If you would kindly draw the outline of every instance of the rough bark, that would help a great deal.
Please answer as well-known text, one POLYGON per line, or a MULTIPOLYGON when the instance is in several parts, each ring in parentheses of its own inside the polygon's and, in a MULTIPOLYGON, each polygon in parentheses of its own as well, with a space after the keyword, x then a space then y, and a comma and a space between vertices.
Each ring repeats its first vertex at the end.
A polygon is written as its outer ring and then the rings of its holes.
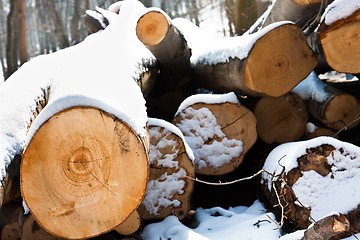
POLYGON ((269 144, 276 142, 277 143, 284 143, 298 140, 306 133, 306 125, 308 121, 308 115, 305 103, 296 93, 289 93, 279 97, 264 97, 259 100, 253 112, 257 120, 257 132, 260 138, 265 142, 269 144))
POLYGON ((248 30, 251 25, 256 21, 257 17, 257 8, 256 1, 254 0, 235 0, 234 15, 234 22, 235 30, 237 35, 241 35, 248 30))

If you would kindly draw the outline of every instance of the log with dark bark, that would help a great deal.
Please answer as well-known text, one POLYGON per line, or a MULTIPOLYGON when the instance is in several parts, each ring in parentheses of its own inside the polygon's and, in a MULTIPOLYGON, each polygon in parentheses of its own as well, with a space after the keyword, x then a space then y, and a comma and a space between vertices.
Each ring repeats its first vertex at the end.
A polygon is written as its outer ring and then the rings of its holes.
MULTIPOLYGON (((221 100, 221 98, 211 103, 202 102, 201 100, 196 100, 196 94, 184 101, 192 103, 180 106, 178 112, 172 122, 183 132, 185 139, 189 144, 193 151, 195 156, 195 169, 196 173, 210 175, 220 175, 231 172, 241 164, 245 155, 255 142, 257 138, 256 127, 256 120, 254 114, 248 109, 237 101, 221 100)), ((210 95, 206 97, 210 100, 213 96, 216 100, 216 95, 210 95)))
POLYGON ((179 129, 170 123, 159 119, 149 119, 150 147, 150 174, 145 197, 138 210, 142 218, 147 220, 152 219, 164 219, 170 215, 174 215, 180 220, 187 216, 190 206, 190 201, 193 189, 194 183, 191 178, 195 178, 195 171, 194 164, 192 160, 193 156, 191 150, 185 141, 183 136, 179 129))
POLYGON ((250 35, 214 40, 204 37, 199 29, 188 31, 191 27, 191 23, 184 24, 185 21, 177 21, 176 25, 183 33, 193 53, 192 62, 194 70, 193 79, 199 86, 205 88, 218 92, 226 92, 233 91, 238 94, 258 96, 280 96, 288 92, 309 74, 317 64, 315 55, 309 47, 303 34, 300 28, 291 23, 278 23, 270 25, 260 30, 256 33, 250 35), (233 46, 230 54, 228 49, 233 46), (214 57, 208 60, 209 55, 214 57))
POLYGON ((293 92, 298 93, 306 102, 308 110, 311 116, 320 121, 329 127, 336 130, 345 130, 355 128, 360 122, 360 101, 353 96, 332 87, 322 82, 314 71, 301 83, 297 87, 293 89, 293 92))
POLYGON ((275 143, 282 143, 299 140, 306 132, 306 125, 308 121, 308 115, 305 103, 296 93, 289 93, 279 97, 264 97, 259 100, 254 109, 254 114, 257 120, 257 132, 260 138, 265 142, 269 144, 275 143))

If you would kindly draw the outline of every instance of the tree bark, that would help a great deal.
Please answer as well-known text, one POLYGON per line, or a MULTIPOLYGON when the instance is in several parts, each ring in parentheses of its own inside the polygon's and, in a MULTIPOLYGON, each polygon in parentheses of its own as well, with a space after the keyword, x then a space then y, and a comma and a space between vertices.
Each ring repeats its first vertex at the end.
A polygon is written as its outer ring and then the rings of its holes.
POLYGON ((235 30, 237 35, 241 35, 247 31, 252 24, 256 21, 257 17, 257 8, 256 1, 254 0, 235 0, 234 17, 234 22, 235 30))
POLYGON ((16 48, 18 41, 18 37, 16 29, 16 12, 18 1, 16 0, 12 0, 10 3, 10 11, 7 17, 7 35, 6 56, 6 61, 7 65, 5 79, 9 78, 18 68, 18 53, 16 48))
MULTIPOLYGON (((248 109, 239 103, 225 101, 222 102, 212 103, 195 102, 184 108, 180 107, 173 121, 173 122, 183 133, 187 142, 194 152, 195 158, 195 169, 196 173, 208 175, 220 175, 231 172, 237 168, 242 162, 245 155, 255 142, 257 138, 256 125, 256 120, 254 114, 248 109), (204 129, 206 133, 204 133, 196 128, 204 129), (208 133, 205 129, 208 129, 208 133)), ((211 99, 211 95, 207 96, 211 99)))
POLYGON ((289 93, 282 96, 274 98, 275 97, 264 97, 259 100, 253 112, 257 120, 257 132, 260 138, 266 143, 271 144, 275 142, 278 143, 284 143, 298 140, 306 133, 306 125, 308 121, 308 115, 305 103, 296 93, 289 93))
POLYGON ((26 1, 24 1, 18 0, 18 7, 17 14, 18 32, 18 46, 19 56, 20 66, 26 62, 27 62, 29 58, 28 49, 28 40, 26 22, 26 1))

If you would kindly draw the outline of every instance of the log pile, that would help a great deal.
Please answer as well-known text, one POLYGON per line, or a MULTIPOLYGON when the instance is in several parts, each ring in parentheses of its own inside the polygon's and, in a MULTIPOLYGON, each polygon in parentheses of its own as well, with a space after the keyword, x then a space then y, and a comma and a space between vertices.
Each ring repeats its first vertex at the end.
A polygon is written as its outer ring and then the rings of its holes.
MULTIPOLYGON (((248 203, 258 197, 277 217, 284 231, 306 229, 303 239, 338 239, 360 231, 359 210, 357 204, 343 211, 331 208, 318 210, 320 202, 309 202, 305 192, 326 194, 327 187, 308 184, 310 174, 315 174, 318 181, 329 180, 335 185, 341 183, 341 176, 355 176, 360 166, 360 149, 352 144, 359 145, 360 101, 348 88, 321 80, 319 74, 330 69, 349 74, 359 74, 359 29, 360 10, 354 7, 339 19, 332 19, 341 0, 325 1, 277 0, 259 20, 243 36, 214 39, 186 19, 172 19, 160 9, 144 7, 139 1, 127 0, 105 9, 87 12, 86 22, 90 36, 84 42, 57 53, 35 58, 25 65, 0 87, 0 180, 0 227, 1 239, 81 239, 100 237, 115 239, 135 238, 141 233, 142 225, 174 215, 181 221, 191 221, 191 210, 210 204, 227 206, 226 199, 238 194, 248 194, 243 201, 248 203), (222 202, 205 202, 202 195, 206 187, 196 182, 196 177, 209 181, 227 181, 250 175, 261 170, 262 176, 249 184, 229 188, 222 202), (99 59, 114 58, 106 62, 95 62, 85 56, 89 50, 99 59), (16 96, 9 93, 15 89, 24 99, 16 103, 16 96), (28 86, 23 83, 30 78, 40 79, 28 86), (41 69, 45 63, 51 63, 45 72, 41 69), (101 69, 93 73, 88 69, 101 69), (40 76, 34 76, 34 72, 41 72, 40 76), (74 77, 73 72, 82 72, 74 77)), ((356 177, 351 177, 347 182, 356 181, 356 177)))

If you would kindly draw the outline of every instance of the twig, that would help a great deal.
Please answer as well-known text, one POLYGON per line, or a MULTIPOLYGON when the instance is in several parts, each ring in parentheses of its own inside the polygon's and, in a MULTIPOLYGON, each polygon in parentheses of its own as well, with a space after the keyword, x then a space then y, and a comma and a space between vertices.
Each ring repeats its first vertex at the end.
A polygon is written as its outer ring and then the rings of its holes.
POLYGON ((359 112, 351 122, 347 124, 332 136, 332 137, 336 137, 337 136, 343 131, 347 130, 348 129, 348 125, 349 126, 359 120, 360 120, 360 114, 359 112))
POLYGON ((328 1, 326 0, 322 0, 321 3, 320 8, 317 15, 316 16, 311 23, 306 23, 305 26, 309 26, 307 28, 303 30, 303 32, 306 37, 312 33, 318 25, 321 19, 323 12, 324 14, 325 9, 328 4, 328 1))

